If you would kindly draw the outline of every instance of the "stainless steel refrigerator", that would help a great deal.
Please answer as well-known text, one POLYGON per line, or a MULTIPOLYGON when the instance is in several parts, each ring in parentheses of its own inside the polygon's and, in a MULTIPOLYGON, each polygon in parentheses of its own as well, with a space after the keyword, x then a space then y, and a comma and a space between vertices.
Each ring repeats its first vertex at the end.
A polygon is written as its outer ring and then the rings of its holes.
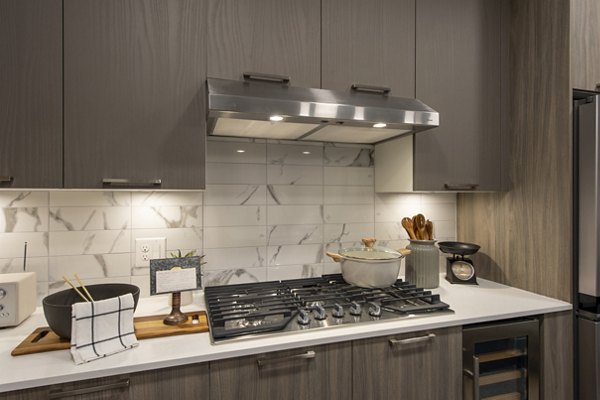
POLYGON ((576 308, 576 321, 575 328, 577 332, 575 338, 577 359, 575 365, 577 380, 578 399, 583 400, 600 400, 600 92, 573 90, 574 154, 574 263, 576 267, 574 273, 574 304, 576 308))

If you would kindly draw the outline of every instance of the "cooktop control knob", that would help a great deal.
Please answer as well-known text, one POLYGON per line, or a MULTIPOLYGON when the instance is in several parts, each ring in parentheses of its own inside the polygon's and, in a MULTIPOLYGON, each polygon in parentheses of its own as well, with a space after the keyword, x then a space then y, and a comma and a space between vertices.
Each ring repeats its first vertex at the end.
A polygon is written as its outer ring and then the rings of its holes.
POLYGON ((369 305, 369 310, 368 312, 370 316, 376 317, 380 317, 382 313, 380 305, 374 302, 370 302, 369 305))
POLYGON ((0 299, 3 299, 6 295, 6 291, 4 289, 0 288, 0 299))
POLYGON ((340 304, 336 303, 334 306, 334 308, 332 311, 332 315, 337 318, 343 318, 344 314, 345 313, 343 308, 340 304))
POLYGON ((355 301, 353 301, 350 306, 350 311, 349 309, 350 314, 356 316, 360 316, 362 311, 361 308, 360 304, 355 301))
POLYGON ((314 318, 317 320, 325 320, 327 317, 327 315, 323 306, 319 305, 314 306, 315 316, 314 318))
POLYGON ((299 312, 297 319, 298 324, 303 325, 308 325, 310 322, 309 312, 307 310, 301 309, 299 312))

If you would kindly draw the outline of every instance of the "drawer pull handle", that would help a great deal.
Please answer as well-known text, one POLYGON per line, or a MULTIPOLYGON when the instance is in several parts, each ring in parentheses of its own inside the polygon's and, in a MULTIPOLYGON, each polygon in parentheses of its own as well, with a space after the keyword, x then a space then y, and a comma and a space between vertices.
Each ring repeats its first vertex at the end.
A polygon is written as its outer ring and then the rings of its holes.
POLYGON ((108 384, 89 387, 85 388, 62 391, 63 390, 53 390, 49 391, 48 396, 49 399, 57 399, 98 392, 111 390, 122 389, 128 388, 130 384, 130 380, 127 378, 114 383, 108 384))
POLYGON ((277 358, 270 358, 262 357, 256 360, 259 367, 261 367, 269 364, 273 364, 285 362, 292 360, 301 359, 314 359, 316 356, 316 352, 311 350, 303 353, 294 355, 277 358))
POLYGON ((463 191, 474 190, 480 185, 475 183, 467 184, 446 184, 448 183, 444 184, 444 188, 447 190, 454 190, 463 191))
POLYGON ((473 356, 473 371, 466 368, 463 370, 463 374, 469 376, 473 381, 473 400, 480 400, 480 371, 479 373, 480 365, 480 361, 478 356, 473 356))
POLYGON ((14 177, 12 176, 0 176, 0 183, 12 183, 14 181, 14 177))
POLYGON ((270 74, 251 72, 244 72, 243 77, 245 81, 251 80, 269 82, 275 83, 290 84, 290 77, 284 75, 270 74))
POLYGON ((433 333, 429 333, 429 334, 422 336, 404 339, 390 339, 389 342, 390 346, 405 345, 419 343, 427 342, 432 340, 437 336, 433 333))
POLYGON ((387 95, 391 92, 391 88, 382 86, 368 85, 356 83, 355 83, 351 85, 351 89, 354 91, 358 92, 373 93, 378 93, 383 95, 387 95))
POLYGON ((162 179, 157 179, 146 182, 136 182, 129 179, 109 178, 103 178, 102 181, 103 186, 114 186, 137 187, 148 187, 161 186, 162 184, 162 179))

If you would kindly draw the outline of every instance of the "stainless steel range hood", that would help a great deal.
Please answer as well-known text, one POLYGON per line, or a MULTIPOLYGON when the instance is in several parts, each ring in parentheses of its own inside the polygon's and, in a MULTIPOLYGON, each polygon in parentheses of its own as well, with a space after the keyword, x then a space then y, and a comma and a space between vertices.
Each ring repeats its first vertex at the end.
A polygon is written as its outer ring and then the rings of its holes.
POLYGON ((398 136, 430 129, 439 126, 439 114, 419 100, 390 96, 388 89, 369 86, 356 86, 347 92, 341 92, 322 89, 289 86, 286 79, 268 82, 249 79, 253 75, 245 75, 246 80, 240 81, 211 78, 207 78, 208 100, 208 130, 211 135, 222 136, 331 142, 344 143, 377 143, 398 136), (282 119, 276 123, 271 119, 282 119))

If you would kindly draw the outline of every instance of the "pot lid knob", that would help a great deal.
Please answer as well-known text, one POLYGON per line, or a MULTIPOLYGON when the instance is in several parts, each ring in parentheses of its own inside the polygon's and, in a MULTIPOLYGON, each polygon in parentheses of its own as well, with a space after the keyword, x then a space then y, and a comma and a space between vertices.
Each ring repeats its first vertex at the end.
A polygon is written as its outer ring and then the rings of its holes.
POLYGON ((365 237, 361 239, 364 246, 370 249, 372 249, 373 248, 376 241, 376 238, 374 237, 365 237))

